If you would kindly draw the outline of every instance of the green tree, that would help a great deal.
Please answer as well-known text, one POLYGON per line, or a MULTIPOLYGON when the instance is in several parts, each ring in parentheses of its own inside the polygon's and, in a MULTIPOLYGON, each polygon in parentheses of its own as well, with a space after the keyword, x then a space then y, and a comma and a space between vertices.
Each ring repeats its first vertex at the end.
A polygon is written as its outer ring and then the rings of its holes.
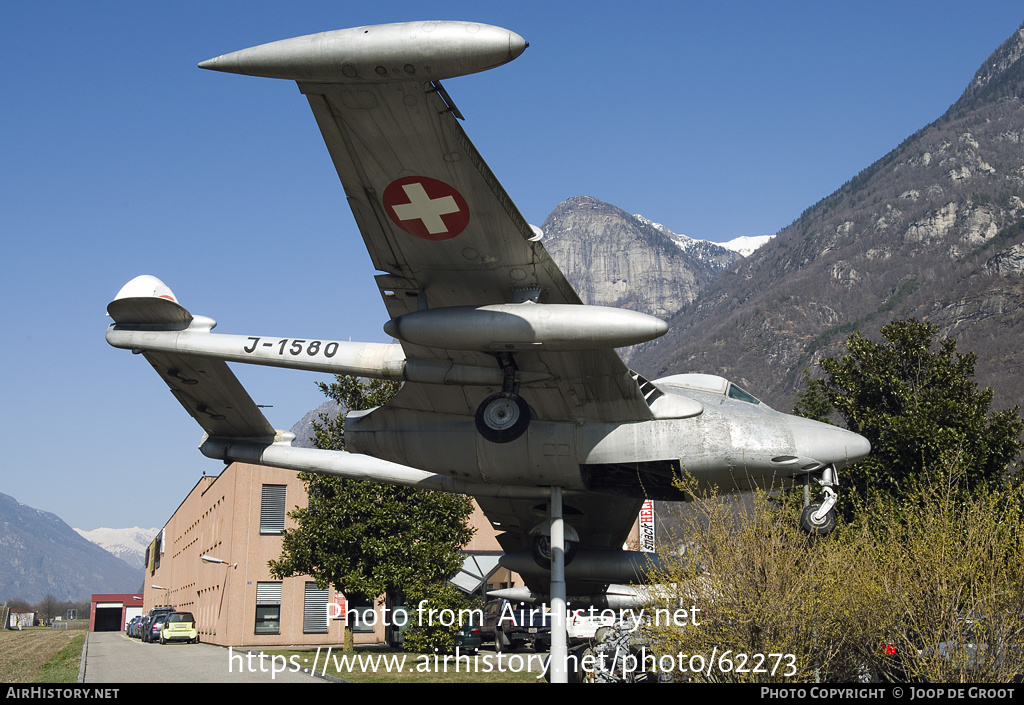
MULTIPOLYGON (((429 597, 435 585, 452 577, 462 565, 461 547, 472 537, 474 530, 466 523, 473 509, 470 497, 324 475, 302 473, 309 497, 308 507, 297 509, 288 514, 297 522, 296 528, 283 531, 282 557, 269 563, 271 574, 279 578, 300 574, 311 575, 322 589, 329 584, 351 597, 373 600, 384 594, 401 594, 412 604, 429 597)), ((399 383, 379 380, 364 381, 350 376, 338 376, 333 384, 318 383, 323 392, 347 410, 360 410, 383 404, 398 391, 399 383)), ((316 447, 329 450, 344 450, 344 415, 314 423, 316 447)))
POLYGON ((820 418, 835 410, 849 429, 866 437, 873 447, 870 456, 847 469, 843 481, 844 490, 851 490, 863 497, 869 489, 896 497, 907 493, 931 468, 944 467, 953 456, 961 457, 967 473, 961 486, 966 490, 1005 479, 1008 467, 1021 453, 1022 422, 1017 407, 1000 412, 990 412, 993 389, 979 389, 973 379, 977 354, 957 352, 955 338, 946 337, 936 341, 938 326, 910 319, 888 324, 881 329, 883 342, 870 341, 857 332, 847 339, 847 355, 821 360, 824 377, 808 380, 804 391, 799 395, 795 413, 820 418))
POLYGON ((317 385, 325 396, 336 402, 342 411, 334 416, 319 414, 320 422, 313 421, 314 433, 312 440, 317 448, 329 450, 345 450, 344 433, 345 410, 362 410, 382 405, 391 399, 401 389, 398 381, 374 379, 368 381, 352 376, 337 375, 333 383, 318 382, 317 385))
POLYGON ((829 422, 834 410, 833 405, 826 394, 825 387, 821 380, 812 379, 810 372, 805 367, 803 371, 804 389, 798 396, 798 402, 794 410, 795 414, 821 422, 829 422))

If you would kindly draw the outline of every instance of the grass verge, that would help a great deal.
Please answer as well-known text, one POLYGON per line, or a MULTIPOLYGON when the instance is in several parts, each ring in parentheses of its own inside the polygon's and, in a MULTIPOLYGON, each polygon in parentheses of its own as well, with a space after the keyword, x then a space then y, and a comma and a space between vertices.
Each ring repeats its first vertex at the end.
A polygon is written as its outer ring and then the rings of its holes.
POLYGON ((84 630, 51 630, 47 628, 34 628, 18 631, 0 630, 0 682, 15 683, 74 683, 77 679, 82 649, 86 634, 84 630))
POLYGON ((324 648, 319 651, 313 650, 263 650, 266 659, 277 659, 277 667, 292 670, 296 667, 315 669, 316 673, 336 677, 353 683, 543 683, 542 671, 543 657, 531 652, 499 656, 493 652, 483 651, 476 655, 463 655, 458 661, 452 656, 421 654, 397 651, 359 650, 354 651, 328 650, 324 648))

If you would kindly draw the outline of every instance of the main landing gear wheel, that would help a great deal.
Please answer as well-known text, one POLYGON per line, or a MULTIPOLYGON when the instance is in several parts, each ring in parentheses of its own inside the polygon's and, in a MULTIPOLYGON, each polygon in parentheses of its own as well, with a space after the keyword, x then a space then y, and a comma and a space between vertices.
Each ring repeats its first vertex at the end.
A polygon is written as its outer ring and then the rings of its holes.
POLYGON ((815 536, 824 536, 833 530, 836 524, 836 513, 834 508, 830 509, 819 519, 815 519, 815 514, 819 513, 822 505, 814 503, 809 505, 804 508, 801 514, 800 521, 801 528, 810 535, 815 536))
POLYGON ((475 418, 477 430, 486 440, 495 443, 508 443, 518 438, 526 431, 531 419, 530 407, 520 395, 503 391, 486 398, 478 407, 475 418))

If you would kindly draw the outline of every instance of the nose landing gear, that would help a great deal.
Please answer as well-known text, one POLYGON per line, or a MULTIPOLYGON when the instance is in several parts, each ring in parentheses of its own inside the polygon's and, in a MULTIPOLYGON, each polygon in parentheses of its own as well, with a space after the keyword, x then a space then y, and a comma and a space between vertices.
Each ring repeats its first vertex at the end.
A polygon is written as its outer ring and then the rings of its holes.
POLYGON ((816 480, 822 488, 825 498, 822 503, 812 503, 804 507, 800 519, 800 527, 808 534, 814 536, 824 536, 833 530, 836 524, 836 516, 835 505, 838 499, 838 474, 834 466, 829 465, 824 468, 820 479, 816 480))

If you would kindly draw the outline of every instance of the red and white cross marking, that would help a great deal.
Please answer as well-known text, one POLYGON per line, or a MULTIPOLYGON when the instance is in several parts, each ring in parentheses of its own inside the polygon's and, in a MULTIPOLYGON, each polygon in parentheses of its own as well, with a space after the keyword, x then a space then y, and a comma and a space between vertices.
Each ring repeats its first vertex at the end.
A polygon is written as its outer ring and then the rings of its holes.
POLYGON ((383 194, 383 204, 390 219, 402 230, 422 239, 437 241, 454 238, 467 227, 469 220, 469 208, 463 196, 455 189, 443 181, 422 176, 412 176, 399 178, 387 186, 383 194))

